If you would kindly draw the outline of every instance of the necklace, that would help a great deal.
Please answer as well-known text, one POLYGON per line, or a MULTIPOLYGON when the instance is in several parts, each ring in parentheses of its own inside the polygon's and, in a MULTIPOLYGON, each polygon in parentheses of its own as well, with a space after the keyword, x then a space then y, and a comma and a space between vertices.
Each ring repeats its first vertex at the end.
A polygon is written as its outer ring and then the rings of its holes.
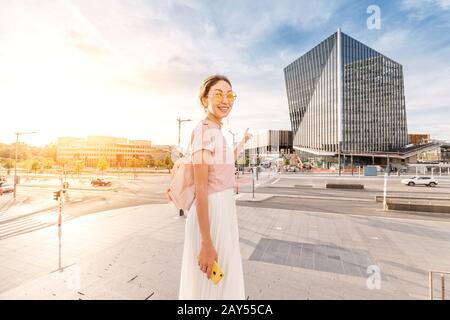
POLYGON ((219 121, 218 123, 212 119, 207 116, 207 119, 213 122, 218 125, 220 129, 222 128, 223 124, 223 123, 219 121))

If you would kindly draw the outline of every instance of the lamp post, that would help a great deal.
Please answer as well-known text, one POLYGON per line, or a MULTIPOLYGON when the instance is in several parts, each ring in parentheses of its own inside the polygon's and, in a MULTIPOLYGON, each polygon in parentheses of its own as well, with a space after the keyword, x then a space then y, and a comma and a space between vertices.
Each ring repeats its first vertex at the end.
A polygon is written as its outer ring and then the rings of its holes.
MULTIPOLYGON (((234 152, 235 144, 235 136, 239 134, 237 133, 233 133, 230 129, 229 132, 233 137, 233 150, 234 152)), ((237 153, 236 157, 237 157, 235 160, 237 164, 237 178, 239 178, 239 164, 238 159, 237 159, 239 155, 237 153)))
POLYGON ((16 200, 16 188, 17 182, 17 164, 18 150, 18 146, 19 136, 22 135, 29 134, 33 134, 37 132, 17 132, 15 133, 16 137, 15 154, 15 161, 14 180, 14 200, 16 200))
POLYGON ((181 123, 184 122, 193 121, 190 119, 185 119, 177 118, 178 124, 178 147, 180 147, 180 143, 181 127, 181 123))
MULTIPOLYGON (((181 128, 181 123, 184 122, 193 121, 190 119, 185 119, 177 118, 178 124, 178 149, 180 149, 181 143, 180 144, 181 128)), ((184 214, 183 210, 181 208, 179 211, 179 216, 183 216, 184 214)))

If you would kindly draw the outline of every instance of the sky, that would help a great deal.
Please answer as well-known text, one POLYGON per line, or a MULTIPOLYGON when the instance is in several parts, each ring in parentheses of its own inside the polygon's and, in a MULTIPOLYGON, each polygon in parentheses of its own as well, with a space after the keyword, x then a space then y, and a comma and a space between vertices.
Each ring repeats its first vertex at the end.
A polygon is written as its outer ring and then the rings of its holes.
POLYGON ((283 68, 312 48, 341 27, 342 31, 403 65, 408 128, 409 133, 430 133, 434 139, 450 139, 450 0, 347 1, 265 0, 213 1, 173 0, 167 1, 119 0, 51 0, 31 1, 0 0, 0 142, 11 143, 15 140, 14 132, 38 132, 19 138, 26 144, 40 146, 56 141, 59 136, 85 137, 91 134, 149 140, 154 144, 178 144, 178 118, 194 120, 182 123, 181 140, 184 145, 194 125, 205 116, 197 98, 199 86, 208 75, 219 73, 229 77, 238 96, 230 116, 225 122, 224 132, 236 132, 239 141, 247 127, 253 134, 268 129, 291 129, 289 119, 283 68), (371 4, 380 7, 380 29, 368 28, 367 21, 373 12, 366 11, 371 4))

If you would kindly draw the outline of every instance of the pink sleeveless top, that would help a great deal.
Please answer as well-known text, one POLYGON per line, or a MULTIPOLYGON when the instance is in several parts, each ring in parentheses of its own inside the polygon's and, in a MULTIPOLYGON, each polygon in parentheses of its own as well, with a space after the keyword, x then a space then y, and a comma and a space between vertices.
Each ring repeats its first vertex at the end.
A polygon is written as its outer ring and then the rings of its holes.
POLYGON ((192 153, 203 149, 211 151, 212 155, 212 163, 208 163, 208 194, 225 190, 229 188, 232 188, 235 182, 235 170, 233 149, 229 147, 218 124, 208 119, 202 119, 192 132, 192 143, 191 147, 192 153))

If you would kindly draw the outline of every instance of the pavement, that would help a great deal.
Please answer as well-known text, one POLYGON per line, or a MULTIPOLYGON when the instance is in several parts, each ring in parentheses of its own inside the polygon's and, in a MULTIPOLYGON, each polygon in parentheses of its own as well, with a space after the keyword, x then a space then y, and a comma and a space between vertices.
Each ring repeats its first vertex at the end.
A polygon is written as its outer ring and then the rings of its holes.
MULTIPOLYGON (((243 205, 252 201, 253 195, 245 185, 244 191, 236 195, 241 252, 243 261, 246 295, 250 300, 269 299, 428 299, 429 293, 428 279, 430 270, 450 271, 450 218, 430 219, 415 216, 386 214, 375 208, 369 213, 353 213, 344 201, 330 203, 330 210, 317 210, 311 206, 292 205, 284 209, 265 205, 280 195, 267 193, 255 193, 257 206, 243 205)), ((184 235, 185 217, 180 217, 172 204, 159 203, 108 210, 78 217, 63 222, 60 242, 56 225, 1 240, 0 251, 0 299, 131 299, 135 300, 162 299, 177 299, 184 235)), ((258 183, 258 190, 271 190, 267 186, 288 183, 277 177, 263 177, 258 183)), ((354 206, 369 206, 363 197, 361 202, 348 200, 354 206)), ((281 202, 285 202, 296 197, 284 197, 281 202)), ((310 204, 314 199, 299 199, 310 204)), ((440 297, 440 290, 436 288, 434 294, 440 297)), ((299 184, 294 179, 291 184, 299 184)))

